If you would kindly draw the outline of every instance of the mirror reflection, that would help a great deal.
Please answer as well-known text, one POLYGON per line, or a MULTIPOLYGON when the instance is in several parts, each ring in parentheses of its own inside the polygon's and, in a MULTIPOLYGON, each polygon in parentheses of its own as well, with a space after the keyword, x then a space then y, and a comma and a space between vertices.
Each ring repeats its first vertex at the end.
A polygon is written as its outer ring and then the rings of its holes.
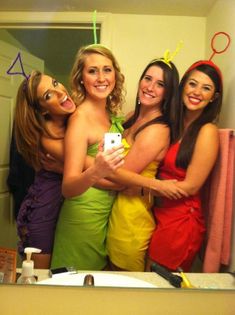
MULTIPOLYGON (((3 73, 3 84, 9 84, 13 98, 10 104, 4 99, 5 110, 8 117, 11 112, 13 113, 16 101, 16 94, 21 81, 23 80, 23 75, 12 76, 5 74, 10 67, 15 62, 11 72, 25 72, 28 76, 32 69, 38 69, 58 79, 64 86, 68 87, 69 74, 77 51, 80 46, 86 45, 92 41, 92 33, 89 26, 85 25, 83 29, 0 29, 1 49, 4 50, 1 62, 1 69, 3 73), (20 65, 22 62, 23 70, 20 65), (9 58, 5 58, 7 54, 9 58)), ((17 217, 20 205, 30 185, 33 181, 35 172, 16 151, 15 142, 9 137, 9 133, 13 124, 13 115, 11 115, 8 122, 2 118, 3 124, 7 123, 5 131, 2 139, 5 150, 5 154, 2 158, 1 164, 6 166, 9 162, 9 155, 10 151, 13 165, 9 177, 6 171, 2 172, 4 187, 0 190, 4 191, 8 190, 6 183, 6 178, 10 187, 14 197, 14 202, 8 198, 3 200, 3 205, 6 212, 7 225, 3 223, 3 227, 1 230, 1 245, 13 248, 15 248, 16 240, 14 221, 17 217), (14 216, 9 224, 10 207, 14 207, 14 216)), ((99 41, 100 35, 99 24, 97 27, 97 38, 99 41)), ((19 257, 18 259, 18 267, 19 265, 19 257)))
MULTIPOLYGON (((38 31, 37 35, 29 35, 31 31, 27 31, 25 35, 24 32, 20 30, 9 30, 9 34, 16 40, 20 42, 20 47, 26 47, 26 50, 37 57, 44 60, 44 70, 46 74, 51 75, 56 78, 67 87, 69 87, 68 80, 67 80, 69 71, 70 72, 78 46, 74 43, 74 39, 77 35, 72 35, 73 40, 69 40, 70 43, 69 50, 71 52, 71 56, 69 58, 65 57, 68 61, 61 62, 61 60, 56 60, 55 56, 58 56, 58 53, 54 53, 50 54, 40 49, 41 53, 37 53, 34 47, 39 45, 32 45, 32 50, 26 46, 27 43, 31 44, 28 36, 33 36, 29 38, 37 38, 37 39, 42 38, 43 34, 42 30, 38 31), (54 64, 58 66, 62 64, 67 66, 66 70, 59 67, 55 70, 54 64), (51 57, 47 60, 45 57, 50 55, 51 57), (72 48, 73 45, 73 50, 72 48)), ((8 233, 13 237, 10 243, 8 238, 6 243, 7 247, 11 247, 15 241, 14 236, 14 232, 15 226, 13 225, 10 227, 3 227, 5 232, 7 228, 8 233), (12 228, 11 232, 9 232, 9 228, 12 228)), ((26 175, 21 175, 20 179, 24 178, 25 180, 28 176, 32 178, 28 169, 25 172, 26 175)), ((89 38, 86 42, 86 38, 84 41, 80 38, 79 42, 79 46, 81 46, 80 43, 82 42, 85 44, 92 42, 89 38)), ((201 270, 201 265, 196 262, 195 271, 201 270)), ((8 144, 10 147, 10 137, 3 143, 6 145, 8 144)), ((58 30, 53 30, 55 33, 52 32, 52 37, 54 38, 56 33, 58 36, 58 30)), ((29 70, 31 66, 26 65, 26 69, 29 70)), ((20 80, 16 79, 17 83, 16 85, 19 86, 19 81, 20 80)), ((55 46, 50 39, 49 41, 51 44, 52 42, 51 46, 55 46)), ((9 199, 6 204, 10 207, 9 199)), ((22 182, 21 180, 20 188, 23 188, 22 182)), ((56 51, 60 51, 61 48, 62 47, 56 49, 56 51)), ((63 45, 60 45, 67 48, 67 44, 63 45)), ((143 192, 148 198, 148 193, 143 192)), ((43 42, 43 40, 41 39, 37 42, 43 42)), ((15 207, 19 210, 19 205, 15 207)), ((154 77, 151 75, 147 74, 147 76, 154 77)), ((51 45, 50 44, 45 46, 47 47, 51 45)), ((40 61, 38 65, 41 65, 40 61)), ((155 116, 150 118, 156 118, 155 116)), ((8 152, 5 156, 7 157, 8 152)), ((19 194, 18 190, 16 193, 19 194)), ((7 236, 4 236, 3 238, 3 239, 7 236)), ((90 30, 87 32, 90 33, 90 30)), ((162 79, 159 81, 163 81, 162 79)), ((60 54, 63 55, 63 53, 60 54)), ((38 62, 38 60, 35 61, 38 62)), ((67 37, 69 36, 64 36, 67 37)), ((43 69, 38 69, 41 70, 43 69)), ((141 195, 141 190, 140 193, 141 195)))

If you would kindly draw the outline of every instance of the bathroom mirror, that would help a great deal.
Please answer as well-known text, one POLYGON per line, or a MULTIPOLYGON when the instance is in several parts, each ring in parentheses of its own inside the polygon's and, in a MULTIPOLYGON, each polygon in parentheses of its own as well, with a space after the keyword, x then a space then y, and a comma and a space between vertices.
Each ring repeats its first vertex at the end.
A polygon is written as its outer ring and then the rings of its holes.
MULTIPOLYGON (((19 18, 11 16, 0 21, 0 40, 5 41, 9 44, 15 46, 19 45, 17 49, 25 48, 27 52, 45 61, 44 62, 45 73, 52 74, 67 86, 68 84, 67 77, 75 56, 78 47, 84 44, 92 43, 93 39, 91 18, 91 14, 72 15, 72 18, 66 15, 63 19, 59 14, 59 18, 53 17, 53 22, 50 22, 52 18, 48 15, 39 15, 33 14, 31 15, 24 14, 19 18), (56 55, 51 48, 55 46, 53 40, 60 39, 64 37, 63 47, 56 48, 56 55), (66 55, 66 59, 55 59, 58 54, 61 58, 66 55), (66 65, 63 69, 60 67, 56 69, 55 66, 61 66, 62 64, 66 65), (66 54, 61 51, 66 49, 66 54)), ((0 239, 4 246, 13 247, 16 241, 14 221, 13 215, 9 218, 10 209, 12 208, 11 201, 7 192, 5 181, 7 174, 7 162, 9 158, 10 132, 12 125, 13 104, 6 103, 9 119, 3 122, 7 129, 4 128, 5 136, 4 140, 0 140, 4 149, 4 154, 1 158, 1 163, 0 174, 1 178, 0 187, 0 208, 5 210, 1 214, 2 219, 0 222, 8 222, 8 225, 4 224, 0 231, 0 239)), ((124 65, 123 73, 130 65, 130 71, 135 70, 131 59, 133 54, 140 54, 140 69, 145 62, 150 59, 151 55, 148 56, 148 48, 139 46, 139 52, 131 52, 128 50, 122 53, 118 49, 118 38, 112 39, 111 33, 112 31, 112 23, 108 14, 104 14, 99 17, 97 25, 99 27, 97 32, 100 42, 111 46, 113 39, 115 51, 118 52, 120 65, 125 58, 129 60, 124 65), (146 52, 147 57, 143 56, 146 52)), ((201 49, 198 43, 205 38, 197 34, 196 44, 188 37, 190 44, 196 46, 192 51, 193 56, 192 61, 198 58, 197 46, 200 54, 204 55, 204 47, 201 49)), ((185 66, 182 65, 184 58, 188 58, 184 64, 191 64, 191 59, 184 52, 184 56, 179 56, 179 65, 181 73, 185 66)), ((129 91, 133 100, 135 96, 135 84, 133 84, 133 88, 129 91)), ((200 30, 204 30, 205 22, 202 18, 201 24, 203 24, 200 30)), ((175 34, 170 33, 174 42, 173 47, 175 47, 175 34)), ((130 34, 135 31, 130 24, 129 30, 130 34)), ((125 45, 125 37, 123 33, 123 45, 125 45)), ((140 44, 143 33, 139 38, 140 44)), ((131 19, 130 14, 127 18, 131 19)), ((150 47, 153 44, 149 43, 150 47)))

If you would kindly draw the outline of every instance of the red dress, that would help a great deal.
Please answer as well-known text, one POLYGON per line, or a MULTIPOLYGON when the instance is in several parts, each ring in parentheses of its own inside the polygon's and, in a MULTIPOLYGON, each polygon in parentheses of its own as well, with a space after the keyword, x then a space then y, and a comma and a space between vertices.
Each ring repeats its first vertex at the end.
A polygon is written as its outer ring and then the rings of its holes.
MULTIPOLYGON (((176 270, 179 266, 185 271, 189 271, 194 259, 202 244, 205 233, 205 224, 201 206, 201 199, 199 194, 194 196, 177 200, 172 200, 162 197, 160 200, 160 205, 154 207, 154 213, 157 224, 157 226, 152 236, 149 248, 149 257, 160 264, 172 270, 176 270)), ((162 179, 176 179, 180 181, 184 180, 186 174, 186 170, 175 166, 176 157, 179 149, 179 142, 171 146, 166 155, 163 164, 159 170, 159 177, 162 179)))

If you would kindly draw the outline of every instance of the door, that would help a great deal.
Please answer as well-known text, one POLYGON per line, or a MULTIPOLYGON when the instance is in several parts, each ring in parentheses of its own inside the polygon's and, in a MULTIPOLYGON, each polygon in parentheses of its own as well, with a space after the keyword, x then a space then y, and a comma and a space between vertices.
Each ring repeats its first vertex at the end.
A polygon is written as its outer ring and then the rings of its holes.
POLYGON ((18 86, 24 78, 22 74, 14 75, 7 74, 7 72, 22 72, 22 66, 26 75, 30 74, 32 69, 36 69, 42 71, 44 70, 44 61, 32 55, 25 51, 0 40, 0 247, 5 247, 16 248, 17 238, 13 212, 13 207, 12 200, 6 182, 9 170, 9 161, 10 143, 13 123, 14 109, 18 86))

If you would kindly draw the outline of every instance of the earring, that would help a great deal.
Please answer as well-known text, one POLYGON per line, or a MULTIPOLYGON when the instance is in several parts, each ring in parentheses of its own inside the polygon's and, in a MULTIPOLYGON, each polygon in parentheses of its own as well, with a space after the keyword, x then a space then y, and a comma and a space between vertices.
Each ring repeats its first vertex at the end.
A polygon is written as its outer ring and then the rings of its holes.
POLYGON ((83 86, 84 83, 82 79, 80 82, 83 86))
POLYGON ((50 113, 49 112, 48 110, 44 112, 42 112, 42 115, 45 116, 50 113))
POLYGON ((141 103, 139 99, 138 100, 137 102, 139 106, 141 103))
POLYGON ((219 96, 219 92, 216 92, 213 97, 210 101, 211 102, 215 101, 219 96))

